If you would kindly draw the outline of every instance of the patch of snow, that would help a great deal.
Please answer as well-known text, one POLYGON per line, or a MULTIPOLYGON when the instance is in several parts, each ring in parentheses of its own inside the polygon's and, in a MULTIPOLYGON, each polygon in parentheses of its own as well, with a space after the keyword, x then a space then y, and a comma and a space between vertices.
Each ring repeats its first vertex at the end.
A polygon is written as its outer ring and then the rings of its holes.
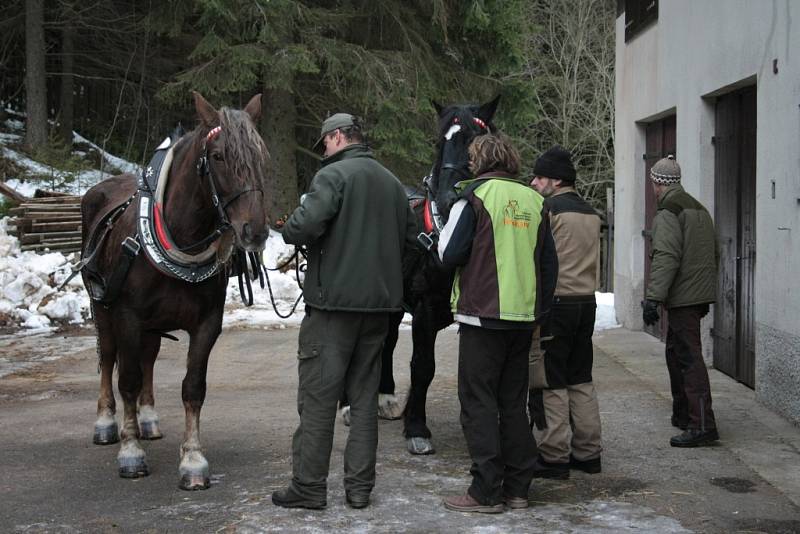
POLYGON ((594 330, 597 331, 620 327, 621 325, 617 323, 614 305, 614 293, 604 293, 596 292, 597 309, 594 330))
MULTIPOLYGON (((19 131, 24 130, 24 121, 20 120, 8 118, 4 123, 6 127, 10 129, 19 131)), ((5 112, 15 112, 12 109, 7 107, 5 112)))
POLYGON ((14 178, 12 179, 8 179, 5 181, 6 185, 10 187, 19 193, 27 197, 33 197, 36 190, 37 189, 41 188, 41 184, 37 182, 26 180, 25 181, 14 178))
POLYGON ((60 292, 56 288, 68 275, 70 262, 75 260, 74 253, 67 256, 57 252, 42 254, 27 251, 22 253, 17 239, 7 233, 8 219, 3 217, 0 221, 0 312, 6 315, 19 326, 30 331, 49 331, 53 329, 53 320, 76 324, 84 322, 89 313, 89 300, 84 290, 82 280, 78 276, 60 292))
MULTIPOLYGON (((4 145, 19 142, 23 136, 15 133, 0 132, 0 144, 2 156, 13 161, 28 173, 41 176, 50 176, 55 182, 64 182, 70 179, 69 183, 59 187, 62 191, 78 195, 82 194, 94 184, 112 175, 108 171, 111 167, 124 173, 139 174, 140 166, 136 164, 102 150, 99 146, 73 131, 73 141, 77 143, 84 143, 94 148, 103 158, 107 164, 103 173, 98 169, 92 169, 79 172, 68 173, 32 160, 26 155, 4 145)), ((37 188, 48 188, 47 180, 37 180, 33 181, 25 180, 21 177, 13 177, 6 180, 6 184, 26 196, 32 196, 37 188)), ((16 130, 24 130, 24 122, 14 119, 7 119, 4 124, 7 129, 16 130)), ((73 152, 78 155, 85 155, 85 151, 77 150, 73 152)))
POLYGON ((89 145, 99 152, 109 164, 118 169, 124 173, 130 173, 136 175, 140 173, 141 167, 137 164, 128 161, 122 158, 113 155, 105 151, 99 146, 73 131, 73 141, 77 143, 84 143, 89 145))

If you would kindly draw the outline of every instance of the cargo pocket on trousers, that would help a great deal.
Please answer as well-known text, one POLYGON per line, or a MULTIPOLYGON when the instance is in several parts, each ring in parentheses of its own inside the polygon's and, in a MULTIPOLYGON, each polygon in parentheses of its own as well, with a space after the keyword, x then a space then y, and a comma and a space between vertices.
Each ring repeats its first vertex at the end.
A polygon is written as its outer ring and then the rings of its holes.
POLYGON ((322 371, 322 365, 320 356, 322 352, 322 345, 318 343, 305 343, 299 345, 297 357, 298 357, 298 369, 300 388, 310 385, 320 384, 322 371))

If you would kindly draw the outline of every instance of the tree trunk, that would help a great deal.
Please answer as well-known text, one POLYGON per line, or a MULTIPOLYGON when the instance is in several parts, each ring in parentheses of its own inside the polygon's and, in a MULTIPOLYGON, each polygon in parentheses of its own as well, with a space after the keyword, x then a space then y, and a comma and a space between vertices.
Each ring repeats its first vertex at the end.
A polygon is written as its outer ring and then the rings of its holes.
POLYGON ((46 89, 45 54, 44 17, 43 8, 44 0, 26 0, 26 106, 27 118, 25 144, 28 149, 34 149, 45 145, 47 141, 47 112, 46 89))
POLYGON ((262 99, 262 112, 261 127, 264 139, 270 152, 271 158, 272 175, 267 177, 268 182, 266 194, 272 220, 290 213, 298 205, 298 192, 295 144, 295 127, 297 115, 293 94, 289 90, 277 89, 265 89, 262 99))
POLYGON ((74 38, 75 30, 72 24, 71 20, 67 20, 66 24, 62 32, 61 63, 62 72, 60 92, 59 135, 68 145, 72 145, 74 124, 74 38))

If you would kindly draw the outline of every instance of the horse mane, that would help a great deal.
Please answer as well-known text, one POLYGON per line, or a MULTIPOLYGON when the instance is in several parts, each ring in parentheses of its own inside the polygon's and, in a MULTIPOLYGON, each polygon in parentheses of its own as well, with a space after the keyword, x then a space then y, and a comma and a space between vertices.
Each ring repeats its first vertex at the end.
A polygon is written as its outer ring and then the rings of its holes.
POLYGON ((267 147, 250 117, 245 111, 222 107, 219 113, 224 134, 223 154, 226 161, 233 171, 235 177, 240 180, 246 180, 249 176, 261 183, 266 179, 267 165, 270 155, 267 147))

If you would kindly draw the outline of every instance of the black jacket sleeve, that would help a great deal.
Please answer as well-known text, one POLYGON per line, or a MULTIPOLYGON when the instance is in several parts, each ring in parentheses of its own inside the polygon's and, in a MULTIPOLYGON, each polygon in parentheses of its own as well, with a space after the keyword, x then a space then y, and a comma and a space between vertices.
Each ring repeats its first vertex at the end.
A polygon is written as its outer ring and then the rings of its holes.
POLYGON ((550 312, 557 283, 559 266, 555 243, 550 226, 550 219, 549 212, 545 211, 542 221, 543 229, 543 239, 539 266, 540 278, 539 282, 541 289, 540 293, 542 300, 539 308, 541 317, 550 312))

